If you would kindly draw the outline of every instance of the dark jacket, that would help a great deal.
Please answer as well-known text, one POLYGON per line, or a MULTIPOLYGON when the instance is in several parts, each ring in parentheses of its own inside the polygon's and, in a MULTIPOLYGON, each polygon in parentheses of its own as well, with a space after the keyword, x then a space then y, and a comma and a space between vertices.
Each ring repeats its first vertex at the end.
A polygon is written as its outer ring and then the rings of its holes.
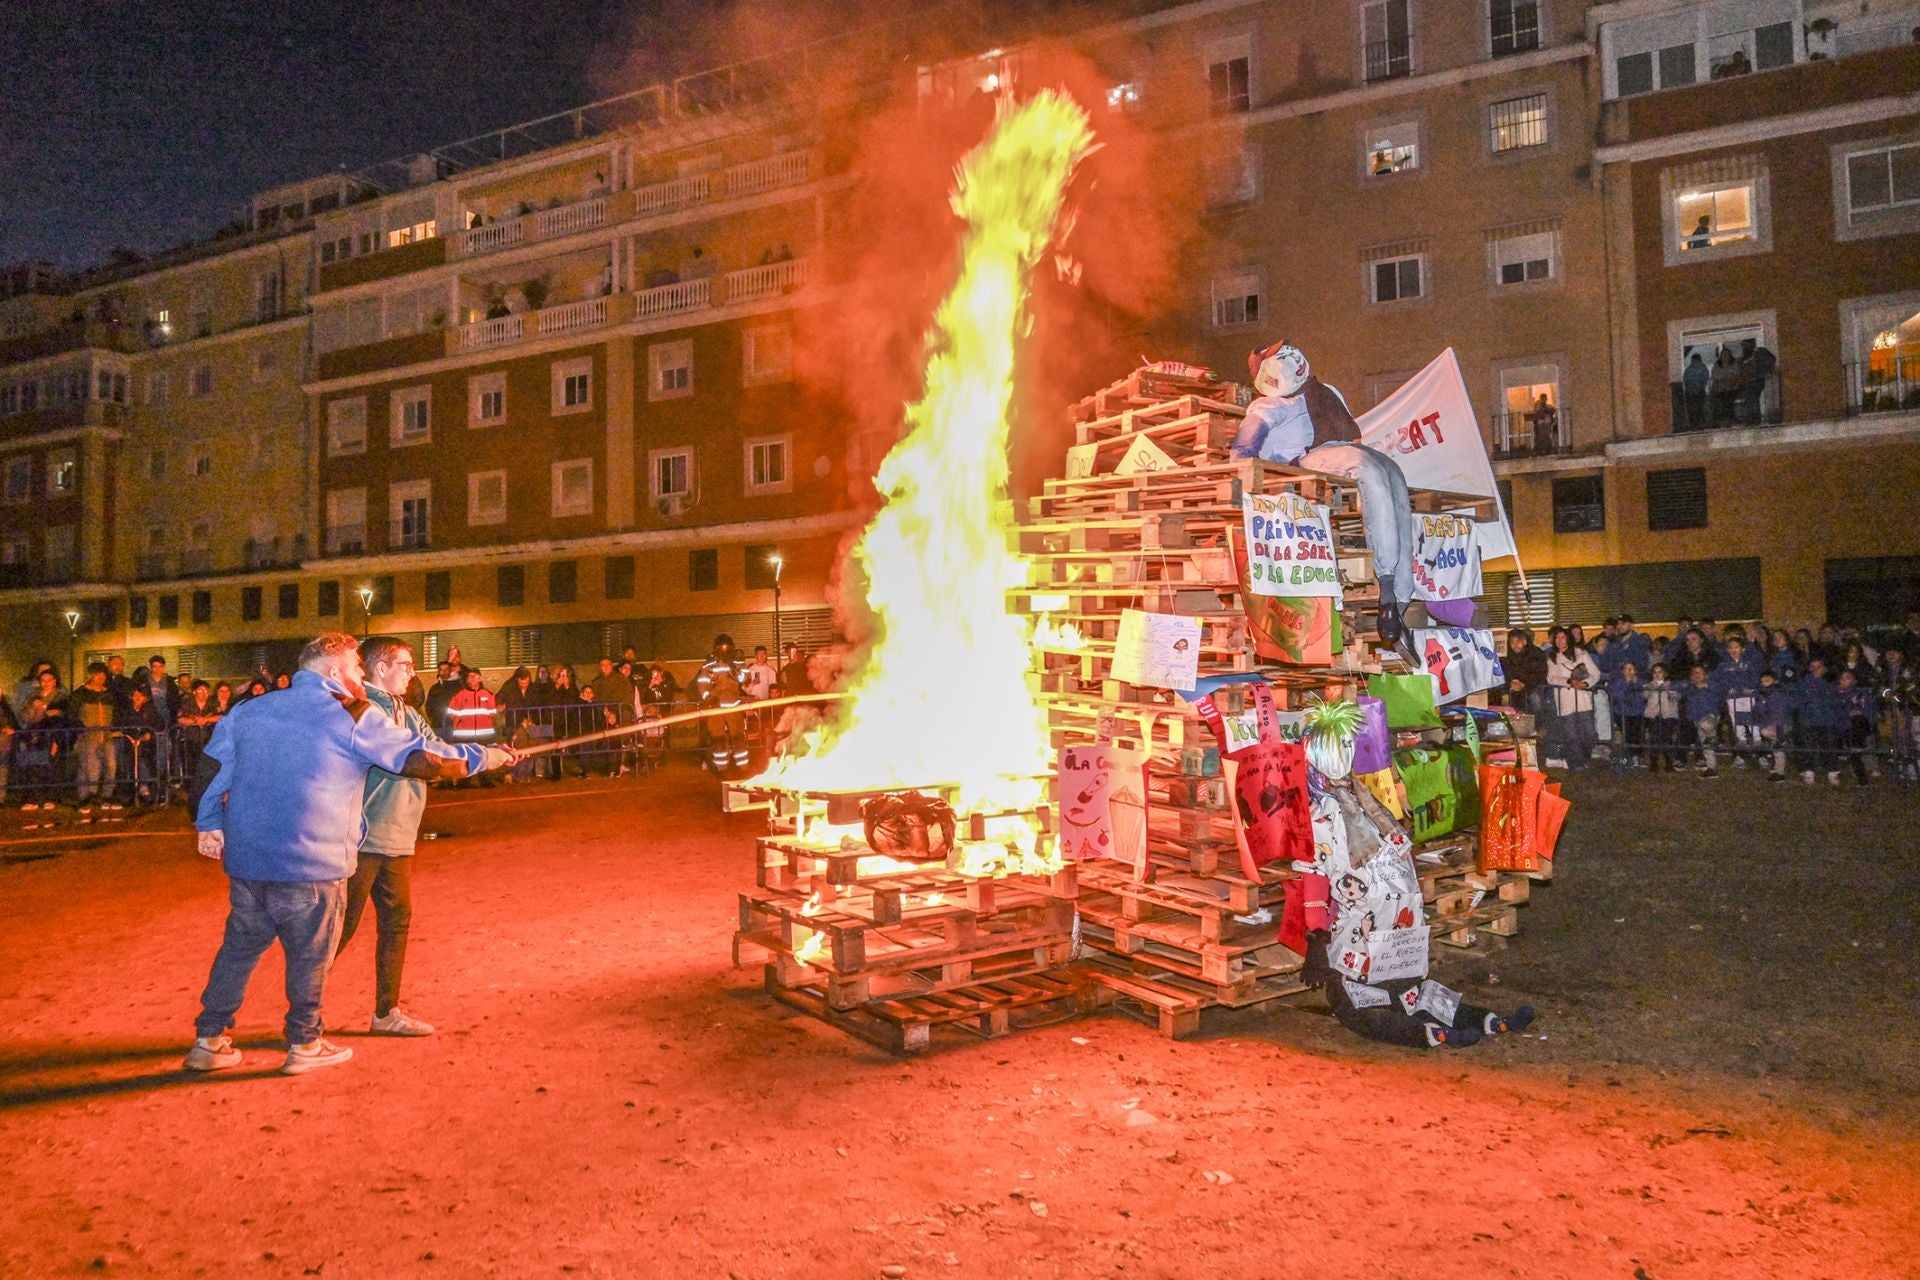
POLYGON ((1850 711, 1846 697, 1836 684, 1825 678, 1808 675, 1793 685, 1795 709, 1802 727, 1842 733, 1849 729, 1850 711))
POLYGON ((1519 680, 1524 688, 1516 693, 1509 688, 1507 698, 1508 705, 1526 707, 1537 690, 1546 684, 1548 663, 1546 652, 1536 645, 1530 643, 1518 653, 1509 652, 1502 656, 1502 666, 1508 682, 1519 680))

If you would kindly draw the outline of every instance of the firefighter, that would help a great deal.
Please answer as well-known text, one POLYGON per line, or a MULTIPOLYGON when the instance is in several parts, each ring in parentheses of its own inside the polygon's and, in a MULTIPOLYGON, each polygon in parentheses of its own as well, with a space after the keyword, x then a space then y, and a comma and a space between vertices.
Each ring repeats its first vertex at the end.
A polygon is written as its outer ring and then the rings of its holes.
POLYGON ((729 714, 709 718, 703 721, 708 733, 707 767, 717 774, 730 768, 745 769, 750 763, 745 714, 744 671, 734 655, 733 642, 729 634, 723 633, 716 636, 709 660, 700 668, 693 681, 693 694, 703 709, 719 708, 732 709, 729 714))

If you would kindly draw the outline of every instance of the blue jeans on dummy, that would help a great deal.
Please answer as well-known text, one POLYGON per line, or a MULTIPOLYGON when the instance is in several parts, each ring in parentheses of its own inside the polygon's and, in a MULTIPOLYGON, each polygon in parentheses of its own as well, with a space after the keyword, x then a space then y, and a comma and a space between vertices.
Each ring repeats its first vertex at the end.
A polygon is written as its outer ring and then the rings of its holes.
POLYGON ((278 938, 285 954, 287 1011, 284 1030, 289 1044, 305 1044, 321 1036, 321 1007, 325 984, 339 940, 347 893, 347 880, 289 883, 230 878, 230 909, 223 938, 202 997, 202 1010, 196 1021, 196 1035, 202 1038, 216 1037, 231 1029, 253 971, 264 952, 278 938))
POLYGON ((1299 458, 1296 465, 1354 481, 1359 489, 1365 535, 1379 582, 1390 591, 1396 608, 1403 608, 1412 599, 1415 585, 1412 571, 1413 527, 1409 488, 1400 467, 1390 457, 1362 444, 1343 442, 1319 445, 1299 458))

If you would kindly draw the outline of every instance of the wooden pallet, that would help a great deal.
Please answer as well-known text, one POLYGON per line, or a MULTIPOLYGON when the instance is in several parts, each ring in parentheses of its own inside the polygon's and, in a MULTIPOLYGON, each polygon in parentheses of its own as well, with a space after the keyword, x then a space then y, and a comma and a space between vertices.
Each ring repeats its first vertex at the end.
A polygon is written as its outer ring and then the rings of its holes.
POLYGON ((906 1056, 931 1050, 936 1032, 950 1030, 981 1039, 999 1038, 1027 1022, 1051 1022, 1082 1015, 1094 1007, 1094 989, 1087 978, 1075 970, 1051 969, 925 994, 887 997, 850 1009, 836 1008, 824 990, 815 987, 782 985, 770 966, 766 978, 766 990, 776 1000, 897 1055, 906 1056))
POLYGON ((1066 900, 1036 895, 1001 905, 991 913, 977 912, 958 903, 916 907, 897 922, 880 923, 831 908, 822 908, 796 895, 763 892, 740 894, 738 939, 752 945, 774 949, 795 957, 811 946, 817 952, 807 965, 841 976, 927 966, 954 958, 1044 944, 1071 936, 1074 906, 1066 900))
POLYGON ((1258 979, 1223 996, 1220 989, 1166 971, 1139 973, 1103 961, 1083 965, 1085 974, 1104 994, 1099 1007, 1107 1007, 1124 1000, 1134 1002, 1153 1015, 1161 1034, 1169 1039, 1187 1039, 1203 1029, 1207 1009, 1243 1009, 1310 993, 1314 988, 1300 977, 1284 975, 1258 979))

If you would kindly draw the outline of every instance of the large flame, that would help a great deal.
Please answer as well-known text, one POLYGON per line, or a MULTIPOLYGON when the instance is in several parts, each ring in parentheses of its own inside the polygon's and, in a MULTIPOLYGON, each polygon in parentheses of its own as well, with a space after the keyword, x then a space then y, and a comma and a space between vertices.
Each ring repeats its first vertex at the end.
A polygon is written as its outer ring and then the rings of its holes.
POLYGON ((923 397, 907 409, 908 432, 880 466, 875 483, 887 500, 855 548, 878 631, 836 720, 803 740, 792 757, 776 762, 761 780, 805 790, 889 789, 952 784, 963 813, 1030 807, 1041 798, 1039 778, 1054 767, 1045 722, 1026 681, 1032 639, 1027 621, 1008 613, 1007 592, 1027 584, 1027 561, 1017 551, 1007 494, 1009 417, 1017 341, 1024 325, 1028 275, 1056 233, 1068 180, 1094 144, 1087 114, 1066 95, 1046 91, 1020 106, 1004 100, 993 131, 961 164, 951 206, 965 223, 960 276, 935 315, 923 397))

